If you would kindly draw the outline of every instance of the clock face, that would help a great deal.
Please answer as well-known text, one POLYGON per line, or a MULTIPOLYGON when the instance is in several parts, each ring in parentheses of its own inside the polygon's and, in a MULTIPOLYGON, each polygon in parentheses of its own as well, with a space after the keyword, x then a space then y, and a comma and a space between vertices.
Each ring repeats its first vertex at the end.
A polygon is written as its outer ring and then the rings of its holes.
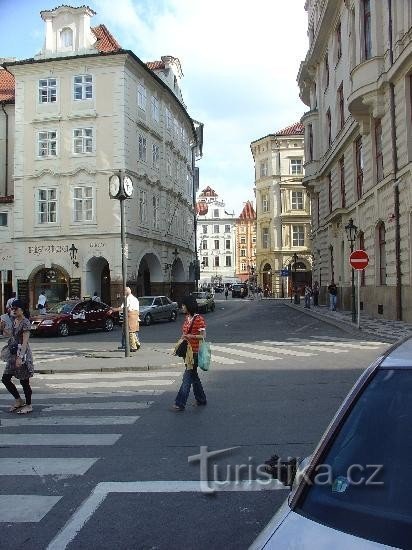
POLYGON ((123 182, 123 184, 124 192, 127 197, 131 197, 133 192, 133 183, 130 177, 126 176, 125 175, 123 182))
POLYGON ((109 183, 109 192, 111 197, 116 197, 118 194, 120 190, 120 180, 118 176, 113 174, 110 178, 109 183))

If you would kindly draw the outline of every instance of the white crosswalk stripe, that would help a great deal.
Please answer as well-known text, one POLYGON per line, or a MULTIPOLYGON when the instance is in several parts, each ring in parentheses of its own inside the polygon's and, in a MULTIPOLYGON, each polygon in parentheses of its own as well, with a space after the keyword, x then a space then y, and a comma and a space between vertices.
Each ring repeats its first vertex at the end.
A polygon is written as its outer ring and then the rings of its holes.
MULTIPOLYGON (((212 362, 214 359, 214 350, 228 354, 232 354, 236 356, 236 355, 242 357, 251 358, 261 360, 268 360, 270 361, 280 359, 280 358, 258 353, 250 352, 238 349, 233 349, 226 347, 216 345, 212 343, 212 362)), ((236 344, 232 345, 236 348, 236 344)), ((254 346, 250 346, 251 348, 254 346)))
POLYGON ((257 351, 264 351, 278 354, 282 355, 286 355, 298 357, 310 357, 316 354, 308 352, 303 352, 295 350, 286 349, 278 348, 257 344, 252 345, 244 343, 239 343, 237 344, 232 344, 232 346, 243 347, 251 348, 257 351))

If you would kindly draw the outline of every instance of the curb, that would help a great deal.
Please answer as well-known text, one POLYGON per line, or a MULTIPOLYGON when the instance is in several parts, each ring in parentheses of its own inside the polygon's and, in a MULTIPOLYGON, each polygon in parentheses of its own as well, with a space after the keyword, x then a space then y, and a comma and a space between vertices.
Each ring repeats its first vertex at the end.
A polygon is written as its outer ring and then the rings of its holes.
POLYGON ((109 367, 90 367, 68 368, 55 369, 51 368, 35 368, 35 374, 64 374, 87 373, 102 373, 109 372, 107 373, 120 372, 138 372, 159 371, 177 367, 174 365, 169 365, 165 366, 157 365, 148 365, 144 366, 131 366, 109 367))

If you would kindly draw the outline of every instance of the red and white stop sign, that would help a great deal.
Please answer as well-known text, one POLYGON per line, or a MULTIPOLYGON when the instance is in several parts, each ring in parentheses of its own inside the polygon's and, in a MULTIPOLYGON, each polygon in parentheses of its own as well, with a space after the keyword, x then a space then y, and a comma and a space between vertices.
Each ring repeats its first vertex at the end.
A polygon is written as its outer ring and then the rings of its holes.
POLYGON ((369 260, 368 254, 363 250, 354 250, 350 255, 349 261, 353 269, 358 270, 362 270, 366 268, 368 266, 369 260))

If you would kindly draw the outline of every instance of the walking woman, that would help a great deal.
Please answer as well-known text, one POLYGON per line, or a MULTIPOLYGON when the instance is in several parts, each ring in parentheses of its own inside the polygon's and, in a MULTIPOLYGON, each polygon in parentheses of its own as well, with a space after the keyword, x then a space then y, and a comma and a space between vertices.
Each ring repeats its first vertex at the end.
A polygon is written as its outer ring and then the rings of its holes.
POLYGON ((196 299, 192 296, 185 296, 182 301, 182 306, 183 312, 186 316, 182 329, 182 338, 187 340, 189 351, 194 353, 187 353, 185 361, 185 369, 181 386, 175 400, 172 410, 177 412, 185 410, 188 397, 192 385, 195 401, 194 406, 206 406, 207 400, 198 373, 198 353, 200 342, 205 336, 206 325, 203 317, 197 313, 198 308, 196 299), (193 355, 193 360, 190 359, 193 355))
POLYGON ((15 399, 15 403, 10 407, 10 413, 15 411, 19 414, 27 414, 32 412, 30 379, 34 373, 33 360, 31 351, 28 343, 30 334, 30 322, 26 315, 24 304, 19 300, 14 300, 11 306, 11 312, 14 319, 12 328, 9 331, 2 323, 1 328, 5 336, 10 336, 8 343, 10 354, 2 378, 2 382, 8 391, 12 394, 15 399), (13 376, 19 380, 24 392, 25 402, 20 396, 19 392, 14 384, 11 380, 13 376))

